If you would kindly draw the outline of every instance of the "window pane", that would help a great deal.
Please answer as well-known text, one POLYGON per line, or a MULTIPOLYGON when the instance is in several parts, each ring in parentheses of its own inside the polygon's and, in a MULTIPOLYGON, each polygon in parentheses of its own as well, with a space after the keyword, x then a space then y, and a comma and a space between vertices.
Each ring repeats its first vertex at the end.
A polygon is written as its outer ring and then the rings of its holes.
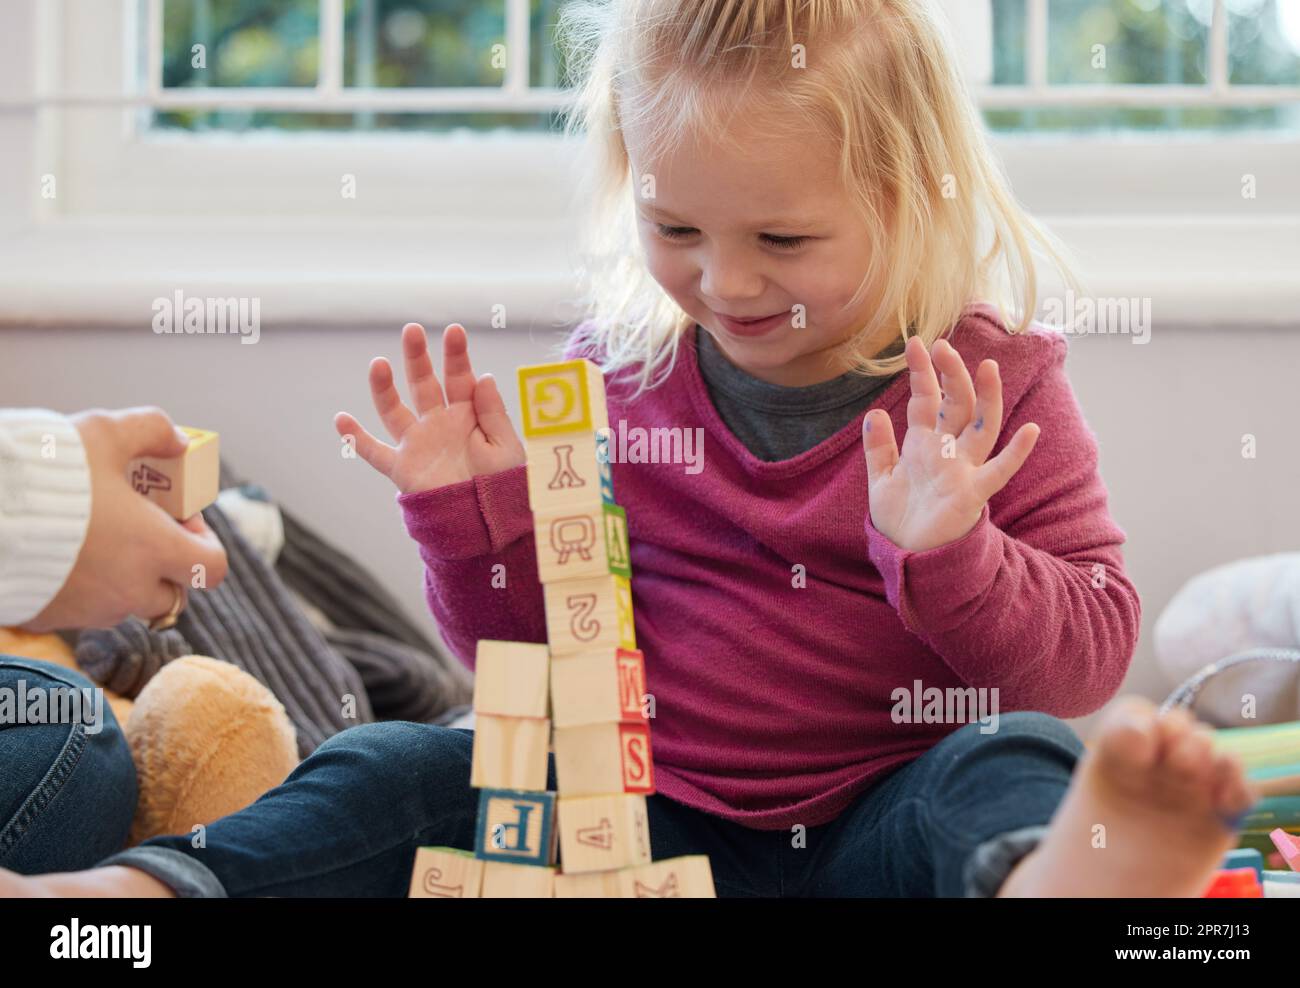
POLYGON ((987 110, 984 115, 990 129, 1001 132, 1052 132, 1165 131, 1300 130, 1300 118, 1293 107, 1245 108, 1212 107, 1128 108, 1067 107, 1020 110, 987 110))
POLYGON ((1300 85, 1300 0, 1229 0, 1229 15, 1230 81, 1235 84, 1282 85, 1300 85))
POLYGON ((1207 78, 1206 66, 1211 0, 1049 0, 1048 78, 1053 84, 1203 84, 1207 78))
POLYGON ((316 85, 318 69, 318 0, 279 0, 273 4, 263 0, 163 0, 163 87, 295 87, 316 85))
POLYGON ((345 56, 344 83, 348 86, 371 87, 501 87, 505 74, 505 0, 348 0, 345 6, 345 56))
POLYGON ((1023 85, 1027 82, 1026 69, 1026 0, 992 0, 993 25, 994 65, 992 85, 1023 85))
POLYGON ((514 132, 559 132, 558 114, 499 112, 373 114, 252 111, 160 111, 155 118, 155 127, 196 132, 217 131, 225 133, 271 130, 307 132, 348 132, 372 129, 390 132, 419 132, 445 134, 463 130, 479 133, 503 130, 514 132))
POLYGON ((557 49, 554 43, 555 30, 560 10, 566 0, 531 0, 530 17, 530 65, 529 86, 543 87, 570 88, 576 81, 570 76, 567 61, 557 49))

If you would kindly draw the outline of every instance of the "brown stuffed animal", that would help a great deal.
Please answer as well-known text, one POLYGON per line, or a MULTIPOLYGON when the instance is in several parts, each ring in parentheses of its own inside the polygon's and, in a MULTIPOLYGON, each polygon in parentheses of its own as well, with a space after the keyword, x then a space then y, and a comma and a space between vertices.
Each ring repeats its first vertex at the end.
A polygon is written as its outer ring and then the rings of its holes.
MULTIPOLYGON (((133 702, 105 688, 104 696, 124 730, 137 771, 139 794, 129 845, 163 834, 190 833, 195 826, 209 824, 252 803, 286 777, 298 763, 295 731, 282 705, 259 681, 229 663, 202 656, 187 656, 169 662, 152 677, 133 702)), ((57 635, 38 635, 0 627, 0 653, 46 661, 79 671, 72 650, 57 635)))

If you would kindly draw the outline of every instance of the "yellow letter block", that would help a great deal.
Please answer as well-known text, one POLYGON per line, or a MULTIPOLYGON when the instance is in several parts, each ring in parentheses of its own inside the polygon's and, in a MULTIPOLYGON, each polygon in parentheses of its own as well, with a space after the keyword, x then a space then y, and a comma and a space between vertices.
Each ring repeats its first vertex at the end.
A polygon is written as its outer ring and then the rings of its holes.
POLYGON ((526 439, 545 437, 569 433, 593 433, 608 426, 603 376, 594 363, 583 358, 564 362, 518 368, 518 378, 523 416, 523 432, 526 439))

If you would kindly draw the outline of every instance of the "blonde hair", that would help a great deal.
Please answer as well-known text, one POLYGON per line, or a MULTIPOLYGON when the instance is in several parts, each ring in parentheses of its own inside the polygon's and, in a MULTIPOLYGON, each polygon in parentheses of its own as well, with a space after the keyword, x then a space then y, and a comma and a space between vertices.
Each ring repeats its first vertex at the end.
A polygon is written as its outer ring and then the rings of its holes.
POLYGON ((654 280, 639 249, 624 127, 646 128, 656 152, 693 133, 724 134, 741 98, 758 96, 767 126, 806 120, 830 137, 839 153, 839 174, 872 241, 872 263, 849 306, 856 307, 877 283, 880 302, 870 320, 847 343, 845 352, 856 371, 888 376, 906 367, 902 351, 879 361, 869 350, 890 325, 903 342, 911 332, 929 345, 956 325, 966 307, 983 300, 996 304, 1010 333, 1023 332, 1033 320, 1039 291, 1032 246, 1040 247, 1071 287, 1079 286, 1065 247, 1020 207, 986 140, 984 125, 961 76, 945 21, 929 0, 572 0, 560 13, 556 40, 567 52, 577 86, 565 133, 582 138, 577 201, 585 216, 582 233, 584 295, 579 299, 588 316, 581 329, 607 374, 633 368, 639 392, 659 384, 673 368, 681 335, 693 322, 654 280))

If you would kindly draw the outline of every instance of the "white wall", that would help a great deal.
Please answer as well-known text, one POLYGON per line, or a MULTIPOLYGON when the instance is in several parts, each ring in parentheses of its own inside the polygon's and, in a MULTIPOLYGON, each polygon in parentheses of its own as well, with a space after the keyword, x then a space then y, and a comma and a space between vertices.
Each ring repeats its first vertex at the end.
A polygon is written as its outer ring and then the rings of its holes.
MULTIPOLYGON (((220 432, 223 458, 241 475, 265 487, 269 494, 378 574, 412 613, 431 623, 422 598, 420 563, 413 543, 405 533, 391 483, 360 459, 345 459, 331 420, 337 411, 349 411, 379 436, 384 434, 368 398, 367 367, 373 356, 386 355, 401 374, 399 327, 374 330, 264 328, 256 345, 241 344, 238 336, 158 336, 146 324, 140 329, 0 329, 0 407, 44 406, 66 411, 95 406, 111 408, 154 403, 164 408, 177 422, 220 432)), ((495 371, 517 422, 514 367, 548 360, 550 344, 563 340, 562 330, 552 338, 494 331, 471 334, 471 352, 477 372, 495 371)))
MULTIPOLYGON (((1300 332, 1274 329, 1190 329, 1157 324, 1147 345, 1134 345, 1124 336, 1073 337, 1068 367, 1080 403, 1099 441, 1112 514, 1128 535, 1125 563, 1143 598, 1143 635, 1127 687, 1163 699, 1168 685, 1152 663, 1151 630, 1162 607, 1185 581, 1200 570, 1241 557, 1300 548, 1295 492, 1300 489, 1300 455, 1295 438, 1295 368, 1300 367, 1300 332), (1242 435, 1256 436, 1258 456, 1242 459, 1242 435)), ((402 528, 390 485, 359 460, 344 460, 331 421, 336 410, 356 412, 368 426, 378 426, 368 400, 365 368, 378 353, 398 362, 398 328, 304 330, 265 329, 258 345, 241 345, 236 337, 158 337, 146 327, 136 330, 0 329, 0 406, 44 405, 67 411, 94 405, 160 404, 179 421, 220 431, 225 455, 241 471, 379 574, 413 614, 425 618, 417 553, 402 528)), ((511 333, 471 328, 471 351, 478 372, 494 371, 515 414, 514 367, 546 359, 562 335, 511 333)))

